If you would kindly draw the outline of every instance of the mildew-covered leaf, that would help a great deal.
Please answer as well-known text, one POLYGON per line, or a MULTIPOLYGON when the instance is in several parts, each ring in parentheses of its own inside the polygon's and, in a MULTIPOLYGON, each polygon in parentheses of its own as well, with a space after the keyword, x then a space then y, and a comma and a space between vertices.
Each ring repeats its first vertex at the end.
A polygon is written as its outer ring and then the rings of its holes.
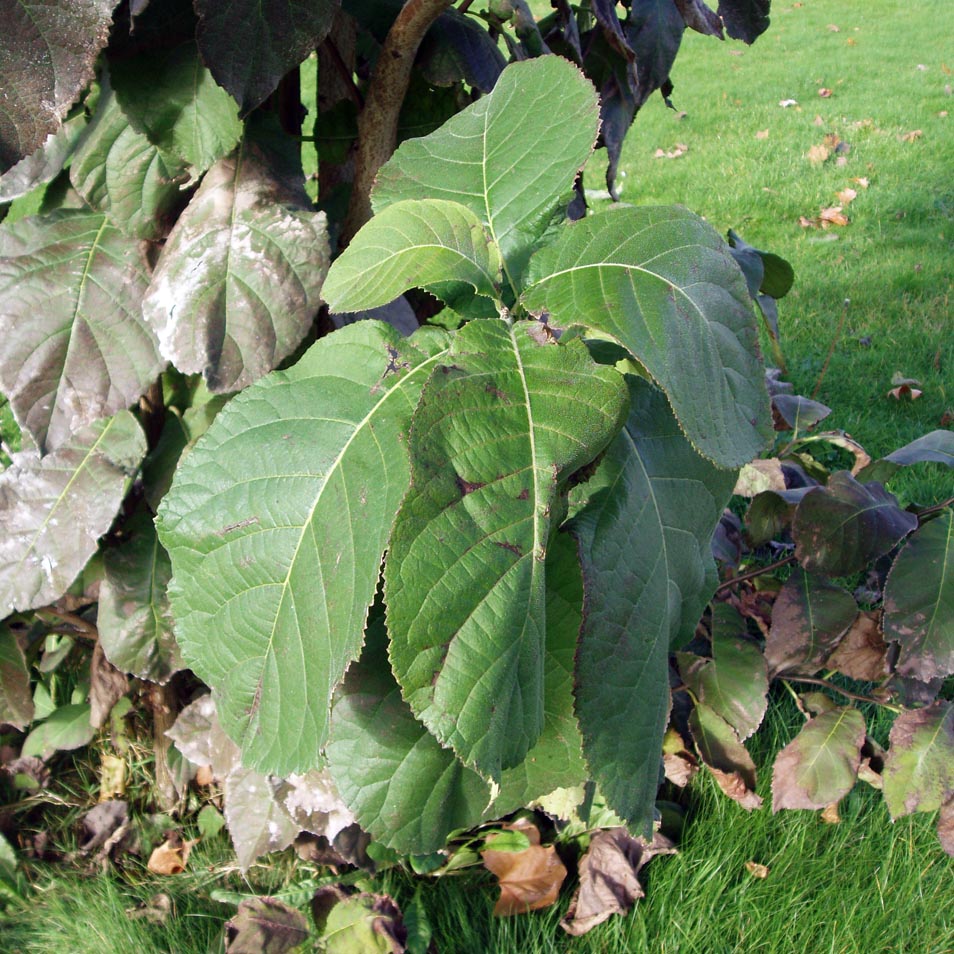
POLYGON ((242 746, 247 765, 282 776, 315 767, 326 739, 331 695, 363 643, 365 622, 394 518, 408 485, 409 464, 401 448, 423 385, 441 355, 423 351, 435 339, 419 335, 406 339, 383 323, 363 320, 318 341, 292 369, 271 374, 232 399, 182 463, 157 518, 160 539, 172 557, 174 577, 170 592, 178 642, 190 666, 216 693, 223 728, 242 746))
POLYGON ((148 270, 137 243, 109 224, 103 214, 70 209, 42 217, 30 217, 0 229, 0 298, 5 303, 0 315, 0 388, 9 400, 19 425, 30 433, 43 453, 69 441, 80 428, 133 404, 163 368, 154 334, 141 317, 141 303, 148 281, 148 270))
POLYGON ((898 716, 891 730, 883 775, 883 789, 886 804, 893 819, 916 812, 930 812, 939 809, 954 793, 954 703, 940 700, 925 708, 905 711, 898 716))
POLYGON ((543 685, 546 629, 545 564, 546 549, 560 519, 561 496, 573 474, 596 458, 620 428, 628 400, 622 378, 614 369, 595 364, 581 340, 564 345, 549 340, 535 322, 473 321, 458 332, 446 362, 430 379, 415 416, 411 436, 412 484, 397 519, 385 567, 391 662, 405 697, 418 718, 468 764, 494 778, 523 759, 543 729, 543 685))
POLYGON ((215 164, 169 235, 143 303, 143 315, 158 335, 160 352, 183 373, 202 372, 212 392, 238 391, 274 368, 298 346, 308 331, 320 304, 319 294, 330 256, 324 213, 312 212, 301 182, 280 156, 247 138, 233 155, 215 164))
POLYGON ((52 3, 41 0, 11 0, 4 4, 0 16, 0 118, 0 173, 4 173, 11 167, 43 146, 48 136, 56 132, 70 107, 93 78, 95 61, 107 41, 115 0, 76 0, 52 3))
POLYGON ((738 467, 759 455, 772 433, 768 397, 758 350, 756 326, 745 282, 725 243, 708 224, 682 207, 626 207, 591 216, 569 225, 554 242, 533 256, 522 301, 530 311, 550 313, 549 323, 560 328, 578 327, 618 341, 641 363, 666 394, 683 429, 696 448, 721 467, 738 467))
POLYGON ((9 612, 37 607, 55 600, 65 592, 95 552, 98 538, 110 528, 130 481, 134 477, 146 450, 145 437, 132 413, 126 411, 78 431, 69 442, 42 458, 33 450, 14 454, 12 465, 0 474, 0 611, 9 612))

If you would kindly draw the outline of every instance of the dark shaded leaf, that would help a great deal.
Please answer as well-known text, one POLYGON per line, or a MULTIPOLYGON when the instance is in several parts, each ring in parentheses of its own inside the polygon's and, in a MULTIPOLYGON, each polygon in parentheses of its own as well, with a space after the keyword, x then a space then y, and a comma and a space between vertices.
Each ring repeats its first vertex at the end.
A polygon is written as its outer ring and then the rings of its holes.
POLYGON ((938 819, 937 830, 938 838, 942 848, 949 856, 954 857, 954 797, 950 797, 942 804, 938 819))
POLYGON ((93 78, 95 61, 107 41, 114 0, 80 0, 51 3, 34 0, 12 0, 4 4, 0 20, 0 89, 4 90, 0 104, 0 173, 4 173, 21 160, 41 148, 49 135, 57 131, 68 110, 93 78))
POLYGON ((164 50, 115 61, 110 66, 110 79, 122 110, 135 130, 146 135, 151 143, 167 154, 174 156, 187 167, 193 179, 198 178, 218 160, 233 150, 243 133, 235 100, 215 82, 210 72, 202 65, 195 43, 189 41, 171 50, 164 50))
MULTIPOLYGON (((495 850, 491 847, 480 852, 484 866, 496 876, 500 890, 500 895, 494 908, 494 916, 510 916, 548 907, 555 903, 567 872, 553 845, 530 844, 524 851, 505 851, 495 850)), ((493 845, 493 838, 487 844, 493 845)))
POLYGON ((885 457, 870 464, 858 473, 858 478, 863 481, 887 481, 901 468, 923 462, 933 462, 945 464, 949 467, 954 467, 954 431, 946 430, 936 430, 920 437, 885 457))
POLYGON ((778 538, 789 525, 796 506, 805 495, 810 488, 805 487, 781 491, 764 491, 753 498, 745 516, 746 532, 751 545, 757 547, 778 538))
POLYGON ((629 45, 616 9, 616 3, 611 0, 591 0, 590 7, 592 13, 603 32, 604 38, 617 54, 630 63, 635 62, 635 53, 629 45))
POLYGON ((104 847, 109 840, 127 824, 129 815, 127 802, 119 800, 109 800, 100 803, 86 813, 81 820, 80 837, 80 850, 84 855, 104 847))
POLYGON ((765 656, 770 676, 793 672, 811 674, 819 669, 847 629, 853 624, 859 610, 851 594, 822 577, 811 574, 799 567, 792 574, 783 586, 774 604, 771 627, 766 639, 765 656))
POLYGON ((900 652, 896 671, 903 676, 911 676, 926 681, 951 674, 954 670, 954 511, 949 508, 914 532, 901 550, 888 575, 884 593, 884 622, 885 638, 899 642, 900 652))
POLYGON ((592 838, 589 846, 579 864, 580 884, 560 925, 571 936, 581 936, 614 915, 627 913, 636 901, 645 894, 638 877, 640 871, 655 855, 675 854, 675 848, 665 836, 655 831, 650 842, 643 838, 633 838, 622 828, 598 831, 592 838))
POLYGON ((237 0, 224 4, 215 0, 196 0, 195 6, 199 19, 197 38, 200 55, 218 84, 226 89, 239 104, 243 118, 275 90, 283 76, 307 58, 329 31, 340 0, 237 0))
POLYGON ((772 397, 772 406, 775 413, 788 428, 800 434, 811 428, 816 424, 830 415, 832 409, 820 403, 798 395, 788 394, 780 394, 772 397))
POLYGON ((225 949, 228 954, 285 954, 308 939, 309 933, 307 921, 301 913, 278 899, 265 897, 243 899, 239 904, 237 914, 225 924, 225 949))
POLYGON ((923 709, 905 711, 899 714, 890 732, 888 752, 885 761, 883 776, 884 798, 893 820, 915 812, 929 812, 937 810, 954 795, 954 702, 938 701, 923 709))
POLYGON ((26 195, 38 186, 49 182, 58 175, 73 151, 77 141, 86 124, 85 116, 76 116, 66 122, 55 132, 47 136, 42 146, 35 152, 20 161, 0 177, 0 203, 10 202, 26 195))
POLYGON ((319 293, 330 258, 324 213, 313 213, 302 184, 280 158, 247 138, 232 157, 220 160, 206 175, 200 188, 178 220, 165 245, 143 303, 143 315, 157 333, 161 353, 184 373, 202 372, 211 391, 224 392, 242 389, 274 368, 298 346, 310 328, 320 303, 319 293))
POLYGON ((739 264, 745 275, 751 296, 755 299, 760 293, 775 299, 779 299, 787 295, 794 283, 794 270, 788 261, 775 254, 755 248, 747 244, 733 230, 729 230, 728 239, 733 251, 733 256, 739 264))
POLYGON ((719 16, 707 6, 704 0, 675 0, 676 5, 683 17, 688 27, 699 33, 724 39, 721 20, 719 16))
POLYGON ((899 507, 894 496, 877 483, 860 484, 848 471, 839 471, 832 475, 826 487, 813 488, 798 505, 793 519, 792 533, 796 546, 796 554, 805 570, 843 576, 861 570, 869 563, 890 550, 917 527, 917 518, 899 507))
POLYGON ((771 436, 769 404, 757 348, 757 329, 745 285, 726 245, 706 222, 681 207, 661 208, 616 208, 570 224, 554 243, 538 252, 532 259, 523 303, 534 312, 549 312, 552 326, 586 328, 614 338, 640 362, 664 391, 691 443, 721 467, 738 467, 757 457, 771 436))
POLYGON ((98 729, 106 722, 115 703, 124 696, 129 687, 125 675, 109 662, 105 655, 101 642, 97 641, 92 654, 90 665, 90 721, 93 727, 98 729))
POLYGON ((740 39, 751 45, 769 26, 769 13, 771 0, 719 0, 717 11, 723 22, 727 33, 732 39, 740 39))
POLYGON ((183 666, 173 632, 173 620, 167 592, 172 570, 168 555, 159 542, 149 513, 141 509, 124 527, 128 537, 120 546, 107 550, 104 556, 105 577, 100 587, 97 623, 101 645, 109 661, 116 667, 141 679, 163 684, 183 666))
POLYGON ((5 622, 0 622, 0 723, 6 723, 22 730, 33 721, 35 709, 30 686, 30 678, 23 653, 13 632, 5 622))
POLYGON ((832 668, 858 681, 879 682, 888 675, 888 664, 887 659, 888 647, 882 636, 881 613, 862 611, 847 632, 841 637, 835 650, 825 663, 826 668, 832 668))
POLYGON ((50 716, 32 730, 25 740, 21 752, 22 756, 38 756, 46 760, 57 751, 76 749, 89 744, 96 732, 90 721, 90 705, 85 703, 67 705, 56 708, 50 716))
POLYGON ((727 795, 748 811, 761 807, 762 799, 755 794, 756 778, 756 766, 731 725, 708 706, 700 704, 694 707, 689 718, 689 727, 701 759, 711 769, 718 784, 727 795))
POLYGON ((80 428, 135 403, 162 368, 154 334, 141 317, 141 303, 148 281, 148 271, 138 246, 96 212, 71 210, 25 219, 0 229, 0 296, 5 304, 0 316, 0 388, 10 401, 20 427, 30 432, 42 452, 53 450, 70 440, 80 428))
POLYGON ((44 458, 29 450, 14 454, 12 465, 0 474, 0 613, 42 606, 62 596, 96 550, 98 538, 108 530, 146 450, 145 437, 131 412, 123 411, 116 416, 77 431, 70 441, 44 458))
POLYGON ((636 78, 634 92, 637 110, 643 105, 652 93, 660 88, 666 97, 671 91, 670 72, 687 25, 674 0, 632 0, 623 28, 628 45, 635 52, 636 78))
POLYGON ((506 65, 506 61, 498 46, 480 21, 460 13, 452 7, 437 18, 424 37, 416 59, 416 66, 428 82, 436 86, 448 86, 462 81, 486 94, 491 91, 506 65))
POLYGON ((774 812, 784 809, 823 809, 839 801, 855 784, 866 732, 864 718, 857 709, 846 707, 825 712, 809 720, 792 742, 785 746, 775 759, 772 784, 774 812))

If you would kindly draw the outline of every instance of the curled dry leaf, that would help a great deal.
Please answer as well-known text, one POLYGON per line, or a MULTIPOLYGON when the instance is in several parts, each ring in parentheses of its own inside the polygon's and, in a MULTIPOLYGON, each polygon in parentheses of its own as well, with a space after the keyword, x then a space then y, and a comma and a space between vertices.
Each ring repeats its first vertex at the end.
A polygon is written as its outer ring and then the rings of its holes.
POLYGON ((845 226, 849 224, 849 218, 843 214, 842 206, 835 206, 822 209, 819 217, 823 227, 830 225, 845 226))
POLYGON ((904 134, 900 137, 900 141, 907 142, 913 142, 923 137, 923 131, 920 129, 915 129, 904 134))
POLYGON ((831 149, 827 146, 823 144, 815 144, 808 150, 807 157, 810 163, 814 165, 820 165, 827 161, 831 155, 831 149))
POLYGON ((921 397, 923 393, 921 389, 913 387, 906 383, 890 389, 886 395, 892 397, 896 400, 909 400, 914 401, 921 397))
POLYGON ((842 206, 850 204, 857 196, 857 191, 847 186, 846 188, 837 192, 836 196, 838 200, 842 205, 842 206))
POLYGON ((283 902, 273 898, 255 897, 240 901, 236 915, 225 925, 225 949, 228 954, 283 954, 304 943, 309 937, 308 923, 301 913, 283 902))
POLYGON ((147 866, 148 870, 156 874, 171 875, 182 873, 185 869, 192 848, 198 840, 183 840, 178 833, 170 833, 164 843, 152 851, 147 866))
POLYGON ((770 872, 769 867, 763 864, 752 861, 748 861, 744 864, 746 869, 752 877, 759 879, 763 879, 767 878, 770 872))
POLYGON ((485 867, 497 877, 500 888, 500 896, 494 908, 494 916, 509 916, 550 906, 556 901, 567 871, 552 845, 545 846, 531 844, 526 850, 517 852, 496 851, 488 848, 480 853, 485 867))
POLYGON ((876 682, 888 676, 887 654, 888 648, 882 636, 880 613, 862 611, 849 629, 840 640, 835 650, 827 660, 826 667, 837 670, 850 678, 865 681, 876 682))
POLYGON ((823 87, 818 90, 819 97, 824 98, 830 98, 833 94, 833 89, 823 87))

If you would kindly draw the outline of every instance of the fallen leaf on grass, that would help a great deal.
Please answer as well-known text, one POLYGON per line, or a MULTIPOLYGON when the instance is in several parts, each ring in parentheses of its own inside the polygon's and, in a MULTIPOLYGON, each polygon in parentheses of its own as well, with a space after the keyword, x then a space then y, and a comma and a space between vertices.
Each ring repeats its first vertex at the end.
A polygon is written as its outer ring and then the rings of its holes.
POLYGON ((146 919, 151 923, 160 924, 164 923, 172 912, 172 901, 169 895, 162 893, 154 894, 147 902, 142 902, 130 908, 127 908, 125 912, 129 919, 146 919))
POLYGON ((845 226, 849 224, 849 218, 843 214, 841 205, 827 208, 821 210, 819 218, 824 228, 826 224, 840 226, 845 226))
POLYGON ((284 954, 307 940, 309 936, 307 921, 299 911, 274 898, 259 897, 242 900, 239 905, 237 913, 225 926, 225 949, 228 954, 284 954))
POLYGON ((784 99, 779 102, 779 106, 783 108, 795 107, 799 106, 797 100, 793 99, 784 99))
POLYGON ((840 824, 842 820, 838 811, 838 802, 834 802, 825 807, 821 813, 820 817, 824 823, 832 825, 836 824, 840 824))
POLYGON ((837 192, 836 196, 838 200, 842 205, 842 206, 850 204, 857 196, 857 191, 847 186, 846 188, 837 192))
POLYGON ((752 861, 748 861, 744 864, 746 869, 752 877, 759 879, 764 879, 768 877, 770 870, 766 865, 752 861))
POLYGON ((668 151, 660 148, 655 151, 654 158, 659 158, 676 159, 682 157, 689 149, 688 145, 680 143, 676 143, 673 149, 668 151))
POLYGON ((480 852, 485 867, 497 877, 500 889, 500 895, 493 912, 495 916, 509 916, 550 906, 556 901, 567 872, 552 845, 546 846, 531 844, 527 849, 517 852, 499 851, 489 848, 480 852))
POLYGON ((100 793, 99 798, 100 802, 125 794, 126 784, 125 771, 126 767, 124 759, 108 754, 103 754, 100 761, 100 793))
POLYGON ((650 844, 644 838, 633 838, 622 827, 598 832, 593 836, 588 849, 579 864, 580 884, 570 903, 566 916, 560 922, 562 929, 574 936, 581 936, 613 915, 628 912, 636 900, 645 895, 638 878, 641 869, 654 855, 675 853, 675 849, 669 840, 656 831, 650 844))
POLYGON ((760 130, 755 133, 755 140, 764 140, 768 138, 770 133, 769 129, 763 129, 765 130, 760 130))
POLYGON ((922 395, 921 384, 919 380, 904 377, 900 372, 896 372, 892 377, 892 388, 886 393, 897 400, 907 399, 912 401, 917 399, 922 395))
POLYGON ((820 165, 827 161, 831 155, 831 150, 826 146, 821 144, 811 146, 806 155, 810 163, 814 165, 820 165))
POLYGON ((128 806, 125 801, 111 800, 102 802, 86 813, 82 820, 80 850, 81 854, 87 854, 98 849, 105 848, 108 844, 113 843, 117 835, 122 836, 128 828, 128 806))
POLYGON ((828 24, 827 29, 831 32, 837 33, 840 32, 840 28, 834 24, 828 24))
POLYGON ((198 840, 184 840, 176 833, 170 833, 164 843, 152 851, 147 866, 148 870, 156 874, 169 875, 179 874, 184 871, 192 848, 198 840))
POLYGON ((869 186, 869 179, 865 177, 857 177, 850 180, 855 183, 862 189, 867 189, 869 186))
POLYGON ((830 98, 833 94, 833 90, 829 88, 825 88, 823 87, 818 90, 819 97, 824 98, 830 98))
POLYGON ((923 137, 923 131, 920 129, 916 129, 908 132, 899 137, 900 141, 907 142, 913 142, 923 137))
POLYGON ((315 894, 311 903, 312 916, 319 934, 318 949, 339 954, 403 954, 407 951, 408 931, 403 921, 401 910, 389 895, 360 892, 333 884, 320 888, 315 894))

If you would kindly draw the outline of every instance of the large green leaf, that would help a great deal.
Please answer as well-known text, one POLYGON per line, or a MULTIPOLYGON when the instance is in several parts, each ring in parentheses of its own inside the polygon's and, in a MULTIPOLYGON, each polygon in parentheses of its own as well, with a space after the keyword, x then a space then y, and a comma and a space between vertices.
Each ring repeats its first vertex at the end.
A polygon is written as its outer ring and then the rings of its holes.
POLYGON ((151 142, 162 150, 179 158, 189 169, 192 176, 197 178, 235 147, 242 134, 242 124, 238 117, 238 106, 229 94, 216 83, 211 74, 202 64, 195 43, 189 41, 171 50, 146 54, 115 61, 110 65, 110 75, 114 90, 124 113, 134 129, 146 135, 151 142))
POLYGON ((561 327, 577 326, 617 340, 637 358, 666 393, 684 431, 697 449, 722 467, 740 466, 758 455, 773 432, 757 341, 757 330, 745 282, 726 245, 708 224, 682 207, 654 208, 619 208, 575 222, 531 260, 523 302, 532 312, 549 312, 551 324, 561 327))
POLYGON ((328 32, 340 0, 235 0, 226 4, 216 0, 196 0, 195 5, 199 17, 198 42, 199 49, 215 80, 239 102, 243 116, 247 114, 273 92, 284 75, 296 67, 313 51, 328 32))
POLYGON ((631 409, 624 429, 608 451, 595 477, 581 488, 584 504, 571 523, 571 531, 579 538, 585 588, 584 624, 577 656, 576 695, 586 761, 612 809, 635 825, 649 824, 657 788, 662 739, 669 708, 668 656, 671 644, 690 636, 717 582, 709 542, 734 485, 735 472, 720 471, 693 450, 668 407, 664 395, 641 379, 630 377, 631 409))
POLYGON ((33 721, 35 709, 30 689, 30 678, 23 652, 18 644, 16 636, 6 623, 0 622, 0 723, 7 723, 22 730, 33 721))
POLYGON ((837 802, 852 789, 855 783, 866 732, 864 717, 858 710, 850 707, 839 707, 816 716, 806 723, 796 737, 778 753, 773 768, 773 811, 784 809, 822 809, 837 802))
POLYGON ((954 469, 954 432, 947 430, 934 430, 918 438, 881 459, 868 465, 856 475, 860 481, 887 481, 901 468, 924 462, 940 463, 954 469))
POLYGON ((891 730, 889 750, 885 759, 884 774, 884 795, 887 806, 893 819, 916 812, 930 812, 936 810, 954 794, 954 702, 940 701, 922 709, 904 711, 897 718, 891 730))
POLYGON ((377 615, 369 626, 366 645, 360 661, 351 667, 337 694, 332 715, 331 739, 327 746, 329 769, 343 798, 355 814, 358 823, 377 840, 402 853, 425 853, 441 849, 451 831, 478 824, 491 798, 489 785, 474 771, 464 766, 451 751, 443 747, 415 717, 403 699, 387 663, 387 640, 382 617, 377 615))
POLYGON ((96 112, 80 139, 70 166, 70 180, 90 206, 105 213, 112 224, 133 237, 152 240, 162 237, 168 229, 164 220, 181 198, 180 187, 187 177, 182 166, 171 156, 163 153, 142 134, 136 131, 128 122, 109 86, 101 90, 96 112))
POLYGON ((93 78, 95 61, 108 38, 114 0, 78 0, 52 3, 41 0, 8 0, 0 11, 0 126, 0 174, 40 148, 49 134, 56 132, 69 108, 93 78))
POLYGON ((182 665, 173 633, 173 621, 167 591, 172 572, 169 557, 159 542, 150 514, 142 509, 124 527, 127 538, 120 546, 107 551, 104 556, 104 577, 100 589, 97 622, 100 642, 109 662, 123 672, 160 684, 165 683, 182 665))
POLYGON ((157 516, 160 539, 172 557, 174 580, 170 591, 180 647, 194 670, 215 692, 222 726, 243 748, 246 765, 279 775, 313 767, 326 738, 331 694, 360 650, 367 610, 375 593, 382 555, 409 478, 405 435, 424 382, 440 356, 428 356, 385 324, 365 320, 318 341, 292 369, 269 375, 230 401, 182 464, 157 516))
POLYGON ((954 511, 949 508, 938 517, 926 523, 911 536, 897 557, 886 582, 884 598, 884 631, 886 640, 898 640, 901 648, 896 670, 903 675, 927 681, 954 673, 954 511))
POLYGON ((162 368, 154 334, 140 316, 141 301, 149 278, 138 244, 110 225, 102 214, 84 211, 60 211, 48 217, 31 217, 0 229, 0 341, 0 389, 9 399, 20 427, 29 431, 42 451, 54 449, 72 438, 77 429, 135 403, 162 368))
POLYGON ((409 289, 430 287, 447 282, 469 284, 479 294, 492 298, 500 298, 499 284, 501 263, 499 251, 475 213, 460 203, 436 199, 402 201, 387 207, 362 228, 329 271, 322 293, 333 312, 366 310, 387 304, 409 289))
POLYGON ((61 750, 73 750, 86 745, 91 741, 96 732, 90 721, 90 703, 78 703, 57 707, 47 719, 33 729, 24 741, 21 751, 21 758, 34 756, 46 759, 61 750))
POLYGON ((246 138, 233 156, 219 161, 207 175, 168 238, 142 305, 144 315, 158 334, 161 353, 183 373, 203 372, 211 391, 237 391, 274 368, 298 346, 310 328, 320 303, 319 294, 330 256, 324 214, 312 212, 302 183, 277 155, 246 138))
POLYGON ((399 514, 385 569, 392 666, 411 709, 443 743, 452 746, 464 761, 493 778, 523 759, 542 731, 546 618, 544 559, 562 508, 560 497, 572 475, 593 460, 616 434, 626 410, 626 390, 616 370, 595 364, 580 340, 566 346, 548 341, 540 324, 493 321, 470 322, 458 333, 446 364, 432 377, 416 414, 411 434, 412 486, 399 514))
POLYGON ((144 433, 131 413, 125 411, 80 430, 59 449, 41 458, 34 450, 14 454, 12 465, 0 474, 0 613, 42 606, 62 596, 96 550, 98 538, 108 530, 118 510, 131 478, 135 475, 146 450, 144 433))
POLYGON ((456 115, 431 135, 403 143, 379 173, 371 199, 376 213, 402 199, 440 198, 465 204, 479 217, 500 249, 511 286, 518 281, 528 258, 592 150, 598 127, 598 106, 595 91, 575 66, 557 57, 549 56, 513 64, 503 71, 492 92, 456 115))

